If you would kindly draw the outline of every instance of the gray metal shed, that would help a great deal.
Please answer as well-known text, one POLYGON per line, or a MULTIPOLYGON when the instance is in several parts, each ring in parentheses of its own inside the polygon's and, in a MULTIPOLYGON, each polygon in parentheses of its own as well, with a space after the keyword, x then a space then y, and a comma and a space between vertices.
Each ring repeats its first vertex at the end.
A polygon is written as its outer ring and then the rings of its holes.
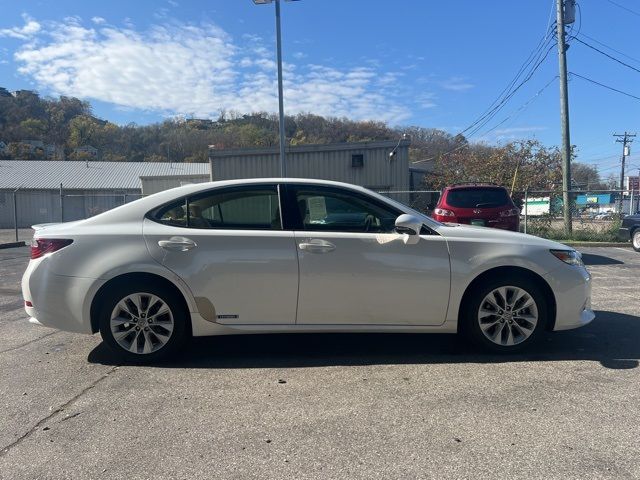
MULTIPOLYGON (((0 228, 14 228, 14 209, 18 219, 18 228, 26 228, 34 224, 75 220, 89 217, 136 199, 142 196, 142 177, 173 177, 168 188, 180 185, 180 178, 192 182, 195 178, 209 180, 209 163, 173 163, 54 161, 9 160, 0 162, 0 228)), ((164 185, 155 184, 156 192, 164 185)))
MULTIPOLYGON (((352 183, 376 190, 409 190, 409 161, 408 154, 409 140, 387 141, 291 146, 287 146, 287 176, 294 178, 311 178, 332 180, 352 183), (389 155, 395 150, 394 156, 389 155)), ((213 181, 244 178, 264 178, 280 176, 278 146, 264 148, 238 149, 219 150, 211 146, 209 153, 213 181)))

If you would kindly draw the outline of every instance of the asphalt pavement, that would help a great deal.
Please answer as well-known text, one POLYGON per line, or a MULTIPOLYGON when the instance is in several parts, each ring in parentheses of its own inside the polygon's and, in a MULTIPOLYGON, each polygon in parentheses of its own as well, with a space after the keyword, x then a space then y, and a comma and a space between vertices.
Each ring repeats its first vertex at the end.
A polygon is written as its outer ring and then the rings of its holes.
POLYGON ((29 259, 25 247, 0 250, 0 479, 157 479, 161 478, 198 479, 334 479, 417 478, 450 479, 640 479, 640 255, 627 248, 582 248, 594 278, 593 299, 597 320, 582 329, 548 334, 532 352, 509 357, 480 354, 452 335, 327 334, 265 335, 195 339, 181 358, 170 364, 149 367, 119 365, 98 338, 65 333, 29 324, 22 307, 19 280, 29 259))

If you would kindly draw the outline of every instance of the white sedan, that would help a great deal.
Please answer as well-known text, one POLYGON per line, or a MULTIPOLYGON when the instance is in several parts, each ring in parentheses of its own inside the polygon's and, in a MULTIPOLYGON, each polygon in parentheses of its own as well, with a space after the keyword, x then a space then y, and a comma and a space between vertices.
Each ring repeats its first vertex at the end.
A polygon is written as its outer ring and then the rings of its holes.
POLYGON ((31 322, 73 332, 92 334, 100 331, 104 341, 126 360, 156 361, 177 351, 189 337, 246 333, 321 332, 460 332, 489 351, 514 352, 535 342, 545 330, 564 330, 583 326, 595 318, 590 304, 591 278, 578 252, 564 245, 532 236, 487 228, 440 223, 403 205, 364 188, 337 182, 300 179, 255 179, 189 185, 162 192, 81 221, 37 227, 31 247, 31 260, 21 282, 26 310, 31 322))

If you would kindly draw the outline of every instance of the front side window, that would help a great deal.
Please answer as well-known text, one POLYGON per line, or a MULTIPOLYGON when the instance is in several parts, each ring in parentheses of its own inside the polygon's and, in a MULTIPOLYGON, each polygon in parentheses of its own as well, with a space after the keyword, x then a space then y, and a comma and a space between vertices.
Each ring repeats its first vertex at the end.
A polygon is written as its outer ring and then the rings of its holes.
POLYGON ((276 185, 261 186, 220 189, 202 193, 177 201, 169 205, 164 206, 152 213, 152 219, 170 225, 204 229, 238 229, 261 230, 281 230, 279 198, 276 185))
POLYGON ((371 233, 389 233, 394 231, 396 218, 402 213, 391 207, 358 193, 345 190, 316 187, 297 187, 295 191, 295 201, 302 230, 317 231, 358 232, 371 233))

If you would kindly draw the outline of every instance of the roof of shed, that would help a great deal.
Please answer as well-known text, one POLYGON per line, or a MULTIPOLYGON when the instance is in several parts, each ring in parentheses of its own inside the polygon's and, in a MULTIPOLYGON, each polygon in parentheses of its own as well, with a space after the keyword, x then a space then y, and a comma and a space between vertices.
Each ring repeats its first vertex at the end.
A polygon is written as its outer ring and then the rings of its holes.
POLYGON ((64 189, 92 190, 113 189, 141 189, 141 176, 184 176, 200 174, 209 174, 209 163, 130 162, 111 162, 89 161, 87 165, 84 161, 57 161, 7 160, 0 162, 0 189, 58 189, 62 183, 64 189))

